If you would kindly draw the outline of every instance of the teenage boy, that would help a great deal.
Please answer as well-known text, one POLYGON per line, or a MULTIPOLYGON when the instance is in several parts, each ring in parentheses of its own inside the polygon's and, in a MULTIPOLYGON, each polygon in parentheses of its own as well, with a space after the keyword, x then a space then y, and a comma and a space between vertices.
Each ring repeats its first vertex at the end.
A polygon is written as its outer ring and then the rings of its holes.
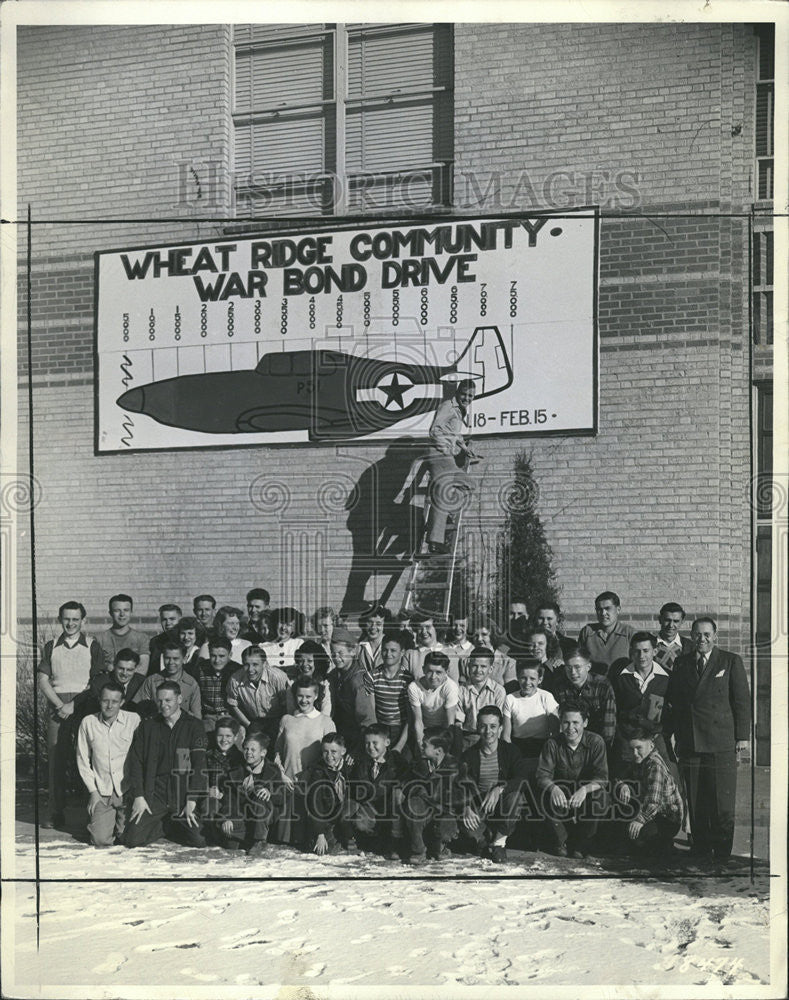
POLYGON ((76 732, 74 713, 76 696, 87 689, 91 677, 103 671, 104 658, 100 645, 82 631, 86 613, 84 606, 77 601, 69 601, 60 606, 58 613, 61 629, 61 635, 45 644, 37 669, 38 688, 49 704, 47 732, 49 803, 50 819, 41 825, 48 827, 62 827, 66 821, 64 816, 68 761, 73 758, 73 742, 76 732))
POLYGON ((713 855, 718 862, 726 862, 730 857, 734 832, 737 759, 748 750, 751 720, 751 703, 747 677, 740 656, 717 647, 717 624, 710 616, 703 616, 694 621, 691 632, 695 653, 677 658, 667 687, 663 723, 667 736, 674 732, 679 763, 687 794, 694 854, 713 855))
POLYGON ((337 852, 341 849, 354 854, 358 850, 348 816, 348 789, 351 776, 350 766, 347 761, 345 741, 341 734, 334 732, 324 736, 321 742, 321 760, 308 769, 305 776, 306 804, 307 849, 318 855, 337 852))
POLYGON ((129 755, 129 775, 132 804, 123 842, 129 847, 144 846, 164 836, 197 847, 205 846, 197 810, 198 803, 207 795, 206 736, 201 722, 182 710, 182 697, 179 683, 165 679, 156 690, 157 716, 143 720, 136 730, 129 755))
POLYGON ((174 639, 163 640, 160 648, 162 668, 161 672, 148 676, 133 698, 135 703, 142 704, 147 708, 156 701, 156 691, 163 682, 170 681, 177 683, 182 697, 183 711, 200 720, 202 713, 200 690, 198 684, 184 669, 185 651, 179 641, 174 639))
POLYGON ((203 630, 205 637, 210 637, 214 632, 214 620, 217 600, 210 594, 202 594, 197 596, 193 600, 193 615, 197 620, 203 630))
POLYGON ((401 785, 407 774, 407 766, 398 753, 390 749, 390 742, 387 728, 374 722, 363 730, 363 752, 354 762, 350 774, 349 796, 350 823, 355 832, 375 837, 380 851, 390 860, 400 859, 402 851, 401 785))
POLYGON ((107 672, 111 671, 117 654, 122 649, 132 649, 138 656, 139 660, 137 669, 144 677, 147 673, 148 668, 150 635, 131 626, 130 622, 133 609, 133 599, 125 594, 116 594, 110 598, 108 607, 112 624, 110 628, 98 634, 97 639, 104 656, 104 667, 107 672))
POLYGON ((76 710, 81 718, 88 714, 98 712, 100 696, 103 685, 111 679, 120 685, 122 694, 121 706, 123 710, 139 714, 138 706, 133 701, 135 695, 145 681, 145 677, 136 671, 140 661, 138 653, 131 649, 120 649, 116 655, 111 671, 98 674, 91 679, 89 688, 75 699, 77 706, 76 710))
POLYGON ((443 645, 438 639, 434 619, 427 615, 419 615, 412 618, 412 623, 415 627, 416 637, 416 644, 414 648, 407 650, 404 654, 406 667, 417 681, 422 675, 425 658, 432 652, 445 652, 443 645))
POLYGON ((617 711, 617 727, 612 765, 617 775, 623 774, 632 758, 629 748, 630 730, 636 721, 646 720, 657 725, 658 733, 655 737, 659 752, 667 764, 672 760, 660 729, 669 675, 655 660, 655 637, 649 632, 641 631, 633 634, 630 644, 630 662, 612 681, 617 711))
POLYGON ((541 752, 536 771, 536 784, 540 792, 542 808, 551 834, 551 852, 560 857, 584 858, 588 855, 591 841, 597 831, 598 822, 606 806, 606 790, 608 775, 605 743, 601 737, 586 730, 589 718, 586 706, 581 700, 563 702, 559 707, 559 736, 547 738, 541 752))
POLYGON ((161 656, 163 644, 167 641, 174 640, 179 641, 178 624, 182 616, 181 608, 175 604, 163 604, 158 610, 161 632, 150 639, 149 646, 149 654, 148 675, 156 674, 161 672, 161 656))
MULTIPOLYGON (((683 818, 683 805, 679 790, 655 744, 655 727, 648 723, 635 727, 629 742, 635 766, 635 792, 640 810, 628 826, 628 836, 635 845, 662 856, 672 854, 674 838, 680 829, 683 818)), ((630 794, 623 796, 625 802, 630 801, 630 794)))
POLYGON ((337 730, 344 738, 350 753, 357 755, 361 747, 364 728, 376 722, 375 705, 371 682, 365 670, 356 658, 357 641, 353 634, 345 627, 336 627, 332 635, 331 648, 335 668, 329 675, 333 717, 337 730))
POLYGON ((242 751, 245 765, 230 770, 221 785, 220 814, 220 844, 228 849, 244 848, 248 856, 257 857, 266 856, 269 852, 267 845, 270 829, 277 821, 284 802, 284 788, 280 769, 266 758, 270 743, 269 734, 257 730, 246 737, 242 751))
POLYGON ((595 597, 595 610, 598 622, 585 625, 579 634, 578 645, 582 646, 590 653, 593 673, 614 677, 629 661, 629 642, 634 630, 620 621, 621 605, 619 596, 611 591, 606 591, 595 597))
POLYGON ((241 725, 236 720, 226 715, 216 719, 215 726, 211 734, 208 738, 209 744, 207 752, 207 772, 208 794, 207 813, 208 817, 215 817, 221 800, 221 786, 224 779, 232 769, 243 765, 244 760, 237 743, 241 725))
POLYGON ((465 677, 459 686, 458 699, 455 721, 457 733, 456 750, 460 752, 475 744, 479 739, 477 724, 479 711, 482 707, 494 705, 503 712, 506 698, 505 689, 490 677, 495 653, 487 647, 476 647, 470 651, 465 677))
POLYGON ((268 591, 263 588, 253 588, 246 595, 247 614, 248 614, 247 626, 241 637, 254 645, 258 645, 270 639, 271 635, 269 619, 269 612, 270 596, 268 591))
POLYGON ((231 641, 225 636, 213 636, 208 639, 209 658, 197 661, 196 678, 200 692, 203 724, 207 732, 214 730, 218 719, 229 714, 230 708, 227 699, 227 692, 230 679, 241 668, 241 664, 231 660, 231 641))
POLYGON ((658 614, 658 620, 660 627, 657 637, 655 660, 670 674, 674 663, 678 656, 688 655, 694 650, 690 639, 680 635, 679 631, 685 618, 685 612, 681 605, 675 602, 668 602, 662 606, 658 614))
POLYGON ((425 730, 436 727, 451 728, 455 725, 459 695, 459 687, 448 675, 449 659, 445 653, 438 651, 432 651, 426 656, 424 662, 424 673, 409 685, 407 691, 413 725, 413 740, 416 751, 421 745, 425 730))
POLYGON ((407 752, 409 733, 408 687, 415 680, 404 664, 400 637, 396 634, 384 639, 381 650, 382 664, 373 673, 373 691, 376 721, 387 728, 393 749, 400 753, 407 752))
POLYGON ((497 863, 505 863, 507 839, 517 824, 523 804, 526 775, 523 759, 516 749, 502 740, 503 724, 502 712, 497 706, 484 706, 478 713, 479 741, 461 754, 461 763, 465 770, 465 802, 462 814, 462 825, 467 835, 475 841, 479 854, 497 863))
POLYGON ((601 736, 608 747, 612 746, 616 729, 616 703, 611 685, 605 677, 592 673, 592 665, 590 656, 587 651, 579 646, 567 656, 564 676, 556 679, 553 694, 558 703, 569 700, 580 700, 585 704, 590 731, 601 736))
POLYGON ((123 688, 118 682, 110 678, 103 683, 99 693, 99 711, 83 718, 80 724, 77 739, 77 767, 89 795, 87 810, 89 818, 88 831, 93 846, 100 847, 111 846, 116 840, 119 844, 123 834, 128 803, 128 783, 126 775, 126 762, 134 734, 141 720, 138 714, 122 711, 123 688))
POLYGON ((262 720, 264 729, 273 737, 276 733, 282 710, 282 705, 289 682, 286 674, 267 662, 266 655, 260 647, 250 645, 242 653, 243 666, 229 678, 226 694, 226 700, 232 712, 243 726, 248 729, 253 720, 262 720))
POLYGON ((446 730, 432 729, 427 731, 422 746, 422 757, 412 765, 408 782, 404 785, 401 809, 408 838, 409 857, 408 864, 421 865, 428 861, 428 846, 432 856, 439 861, 450 855, 448 845, 458 834, 457 820, 463 809, 463 790, 460 782, 458 761, 451 755, 452 737, 446 730))

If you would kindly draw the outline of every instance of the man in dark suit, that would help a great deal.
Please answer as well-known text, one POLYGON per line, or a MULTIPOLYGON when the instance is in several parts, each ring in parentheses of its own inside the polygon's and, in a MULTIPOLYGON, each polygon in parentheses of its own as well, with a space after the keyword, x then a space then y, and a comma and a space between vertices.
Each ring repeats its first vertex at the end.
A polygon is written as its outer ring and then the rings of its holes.
POLYGON ((717 625, 712 617, 704 616, 694 621, 691 632, 694 653, 677 657, 666 691, 663 724, 666 735, 674 734, 679 762, 687 792, 694 854, 725 861, 731 854, 734 831, 737 757, 749 747, 751 719, 750 693, 744 667, 740 656, 717 648, 717 625))

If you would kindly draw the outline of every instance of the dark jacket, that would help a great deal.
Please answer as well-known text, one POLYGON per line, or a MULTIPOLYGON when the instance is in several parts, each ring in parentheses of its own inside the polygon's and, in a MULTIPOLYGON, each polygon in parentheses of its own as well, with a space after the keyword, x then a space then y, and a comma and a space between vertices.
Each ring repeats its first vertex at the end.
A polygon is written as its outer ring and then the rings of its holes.
MULTIPOLYGON (((512 745, 500 739, 498 743, 497 751, 499 775, 497 785, 503 785, 505 793, 510 793, 518 790, 521 785, 527 778, 526 764, 519 751, 512 745)), ((461 764, 465 769, 465 773, 462 779, 474 798, 480 798, 477 792, 474 796, 474 789, 479 789, 480 773, 480 762, 481 744, 477 743, 465 751, 461 757, 461 764)))
POLYGON ((357 750, 363 727, 376 722, 375 704, 373 695, 366 672, 358 662, 354 662, 348 670, 335 669, 328 674, 332 704, 332 715, 338 730, 345 738, 353 750, 357 750))
POLYGON ((344 759, 339 772, 331 770, 322 759, 306 770, 304 776, 307 822, 311 835, 327 834, 334 823, 343 816, 344 806, 348 799, 348 791, 351 778, 351 769, 344 759), (338 796, 336 781, 338 773, 342 776, 344 783, 344 791, 342 797, 338 796))
POLYGON ((386 795, 392 793, 392 789, 400 786, 408 775, 408 766, 399 753, 389 748, 383 763, 380 767, 377 776, 373 776, 373 762, 365 753, 355 760, 350 772, 350 783, 349 794, 354 801, 379 801, 386 795))
POLYGON ((415 795, 427 801, 444 815, 458 815, 462 810, 464 799, 460 764, 454 756, 446 755, 440 767, 431 772, 425 759, 420 759, 412 765, 404 789, 406 796, 415 795))
MULTIPOLYGON (((93 676, 87 689, 76 696, 74 700, 75 704, 75 711, 81 719, 86 715, 95 713, 99 711, 99 699, 102 686, 106 681, 114 679, 111 672, 103 672, 93 676)), ((121 705, 122 710, 138 713, 140 706, 132 702, 134 696, 146 678, 141 674, 135 672, 127 683, 126 690, 121 705)))
POLYGON ((218 812, 220 818, 229 818, 234 819, 247 818, 248 810, 244 808, 249 802, 258 808, 275 809, 282 807, 285 794, 280 769, 269 760, 265 759, 261 771, 253 776, 254 784, 254 792, 248 794, 243 788, 243 783, 249 772, 245 764, 231 768, 223 778, 220 787, 222 795, 218 812), (269 799, 264 802, 258 799, 255 794, 260 788, 267 788, 271 795, 269 799))
POLYGON ((159 716, 143 720, 136 730, 129 754, 129 778, 132 797, 144 796, 151 807, 155 801, 180 812, 188 799, 199 800, 204 798, 207 790, 206 736, 202 722, 184 711, 171 729, 159 716))
POLYGON ((675 734, 679 756, 697 753, 716 753, 734 750, 735 741, 749 740, 751 723, 751 705, 748 681, 741 658, 736 654, 713 647, 701 678, 697 674, 695 653, 677 658, 667 688, 663 719, 664 732, 668 735, 675 734))
POLYGON ((226 754, 221 752, 217 747, 210 748, 207 752, 207 763, 208 783, 209 787, 220 787, 223 778, 229 775, 232 770, 244 766, 243 756, 237 746, 232 745, 226 754))

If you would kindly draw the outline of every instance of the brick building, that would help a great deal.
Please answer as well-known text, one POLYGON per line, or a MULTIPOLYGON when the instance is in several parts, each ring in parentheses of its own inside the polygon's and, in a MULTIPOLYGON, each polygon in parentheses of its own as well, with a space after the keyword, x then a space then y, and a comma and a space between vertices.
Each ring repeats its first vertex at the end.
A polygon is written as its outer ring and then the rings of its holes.
MULTIPOLYGON (((50 621, 62 599, 79 597, 97 626, 111 592, 130 590, 140 622, 152 624, 158 604, 210 590, 223 602, 239 602, 252 584, 267 586, 275 600, 309 609, 341 600, 354 552, 347 510, 354 486, 385 453, 384 445, 284 446, 108 455, 94 453, 94 252, 114 247, 215 239, 313 216, 401 221, 412 215, 499 214, 600 204, 599 311, 599 422, 596 436, 488 438, 480 531, 500 524, 499 490, 511 479, 516 451, 527 448, 540 489, 538 507, 554 557, 569 632, 593 617, 593 595, 609 587, 620 593, 627 621, 650 627, 662 602, 678 599, 691 615, 711 611, 720 622, 721 644, 749 656, 754 640, 769 638, 769 508, 752 506, 752 470, 769 474, 771 410, 772 29, 745 24, 633 25, 478 24, 387 26, 263 26, 23 27, 18 36, 18 134, 20 218, 32 206, 32 354, 27 365, 27 325, 19 323, 19 371, 24 389, 32 378, 35 466, 42 493, 35 517, 38 620, 50 621)), ((761 763, 769 750, 769 658, 756 671, 761 763)), ((20 618, 30 622, 30 550, 26 533, 18 544, 20 618)), ((26 441, 29 412, 21 391, 20 442, 26 441)))

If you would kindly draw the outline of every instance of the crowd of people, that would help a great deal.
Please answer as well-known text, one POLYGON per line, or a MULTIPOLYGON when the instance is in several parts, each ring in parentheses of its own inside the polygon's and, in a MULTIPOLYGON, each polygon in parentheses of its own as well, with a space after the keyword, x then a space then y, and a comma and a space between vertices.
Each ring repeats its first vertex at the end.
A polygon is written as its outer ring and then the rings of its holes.
POLYGON ((45 644, 38 665, 39 689, 46 700, 50 816, 44 825, 63 828, 73 774, 84 787, 86 833, 94 846, 143 846, 164 837, 195 847, 212 845, 264 856, 283 843, 317 854, 371 850, 415 866, 463 850, 504 864, 514 831, 528 847, 578 859, 604 851, 636 853, 647 863, 671 864, 677 835, 689 815, 691 850, 701 863, 726 864, 733 848, 736 762, 749 747, 752 702, 741 657, 718 648, 716 621, 706 614, 693 621, 689 636, 681 634, 686 612, 674 601, 661 606, 654 634, 623 623, 619 596, 608 590, 595 598, 596 622, 586 625, 575 640, 563 633, 560 606, 549 600, 530 609, 514 600, 504 629, 483 617, 457 618, 448 623, 373 606, 353 627, 325 606, 309 618, 291 607, 270 608, 270 593, 256 586, 246 594, 246 608, 221 606, 207 593, 194 598, 191 616, 174 603, 159 607, 161 631, 153 637, 132 626, 133 599, 122 593, 109 598, 110 627, 91 637, 84 631, 85 607, 69 600, 59 608, 60 635, 45 644))

